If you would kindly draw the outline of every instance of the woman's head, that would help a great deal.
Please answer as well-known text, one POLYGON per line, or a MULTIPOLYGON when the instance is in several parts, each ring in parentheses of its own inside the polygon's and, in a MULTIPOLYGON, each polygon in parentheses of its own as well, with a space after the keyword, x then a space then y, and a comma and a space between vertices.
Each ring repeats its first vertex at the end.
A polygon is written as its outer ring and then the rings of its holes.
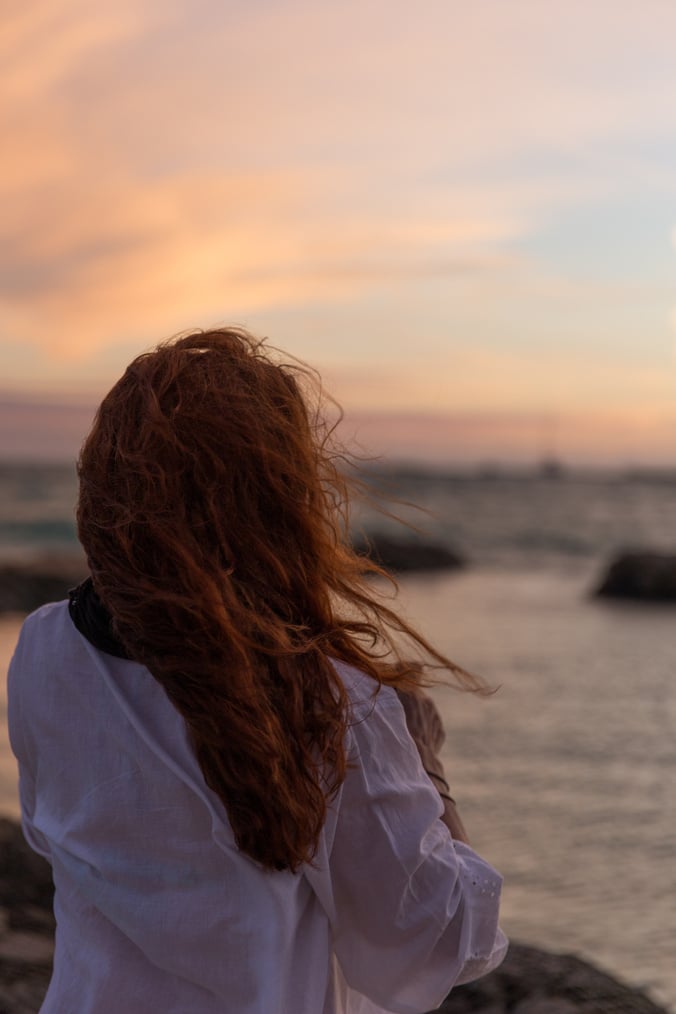
POLYGON ((330 456, 323 453, 319 417, 312 418, 300 387, 309 383, 308 372, 274 361, 264 346, 241 330, 226 330, 186 335, 136 359, 104 400, 80 458, 79 534, 98 584, 105 587, 110 570, 117 572, 122 562, 140 577, 163 583, 168 592, 194 577, 198 590, 206 573, 221 581, 225 573, 266 612, 283 613, 288 623, 297 620, 304 588, 320 579, 322 543, 333 530, 335 486, 329 495, 326 480, 337 479, 330 456))
POLYGON ((434 649, 392 610, 379 601, 364 574, 381 570, 354 555, 347 538, 346 487, 315 399, 317 387, 307 369, 286 363, 243 330, 225 329, 187 334, 137 358, 105 398, 79 458, 78 534, 88 557, 95 586, 129 655, 148 667, 186 721, 206 782, 224 802, 239 847, 266 866, 294 868, 314 855, 330 795, 343 781, 346 769, 344 742, 348 719, 346 693, 329 660, 335 658, 356 666, 379 683, 410 684, 419 679, 419 670, 399 661, 398 644, 402 637, 435 664, 451 671, 461 684, 476 690, 479 684, 434 649))

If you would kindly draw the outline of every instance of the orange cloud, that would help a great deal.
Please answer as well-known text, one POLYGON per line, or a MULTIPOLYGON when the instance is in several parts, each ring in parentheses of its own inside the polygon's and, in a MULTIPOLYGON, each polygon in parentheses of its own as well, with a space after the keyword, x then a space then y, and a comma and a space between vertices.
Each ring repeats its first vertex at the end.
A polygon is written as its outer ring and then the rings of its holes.
MULTIPOLYGON (((346 299, 390 280, 409 287, 421 279, 499 265, 507 244, 527 231, 543 207, 610 184, 606 173, 587 182, 525 179, 478 184, 465 161, 514 148, 528 137, 559 144, 578 142, 604 122, 614 127, 616 110, 627 116, 626 95, 608 88, 577 95, 575 83, 563 82, 560 56, 532 46, 532 38, 552 38, 536 5, 527 5, 529 31, 514 33, 512 13, 500 8, 463 8, 433 3, 428 21, 403 5, 317 7, 304 0, 263 9, 244 4, 198 9, 181 2, 155 7, 124 0, 112 8, 76 0, 32 0, 2 23, 3 88, 0 127, 9 155, 0 169, 3 216, 0 261, 0 324, 6 333, 62 356, 85 355, 123 335, 155 336, 195 322, 249 314, 267 307, 346 299), (545 118, 539 96, 545 92, 550 104, 545 118)), ((591 73, 593 25, 578 39, 575 11, 562 15, 555 43, 572 42, 583 53, 584 75, 591 73)), ((614 9, 614 43, 621 51, 632 42, 632 19, 614 9)), ((602 24, 600 10, 583 15, 602 24)))
POLYGON ((330 180, 302 171, 234 175, 194 171, 148 186, 120 176, 93 174, 90 179, 14 203, 3 227, 13 240, 7 245, 0 289, 1 313, 14 336, 38 343, 59 357, 84 354, 118 334, 150 333, 153 337, 179 327, 265 307, 344 297, 383 281, 445 276, 481 268, 492 261, 470 247, 491 235, 489 222, 354 219, 337 228, 330 209, 324 208, 308 219, 307 204, 316 194, 318 205, 330 180), (33 232, 23 228, 29 202, 41 226, 33 232))

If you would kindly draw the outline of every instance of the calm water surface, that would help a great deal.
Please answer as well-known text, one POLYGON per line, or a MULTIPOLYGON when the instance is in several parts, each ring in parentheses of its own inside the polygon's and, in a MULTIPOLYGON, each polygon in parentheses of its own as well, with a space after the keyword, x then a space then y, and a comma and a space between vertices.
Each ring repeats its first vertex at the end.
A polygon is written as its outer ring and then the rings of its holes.
POLYGON ((446 759, 450 781, 475 844, 505 875, 504 926, 517 939, 584 955, 676 1009, 676 617, 675 609, 604 605, 586 598, 591 575, 582 569, 576 574, 478 572, 432 580, 408 579, 402 587, 412 617, 457 660, 501 685, 498 693, 487 701, 441 689, 435 692, 447 727, 446 759))

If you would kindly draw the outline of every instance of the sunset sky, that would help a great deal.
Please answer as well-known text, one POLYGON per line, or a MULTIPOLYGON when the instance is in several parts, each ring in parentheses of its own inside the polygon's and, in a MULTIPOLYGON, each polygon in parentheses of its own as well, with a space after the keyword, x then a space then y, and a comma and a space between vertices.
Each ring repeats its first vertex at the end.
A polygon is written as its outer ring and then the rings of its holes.
POLYGON ((136 353, 175 331, 218 323, 240 323, 319 368, 366 447, 401 457, 440 461, 535 461, 550 453, 572 462, 676 464, 676 5, 670 0, 426 0, 416 4, 396 0, 119 0, 113 5, 82 0, 27 0, 3 12, 0 43, 3 70, 0 97, 0 457, 68 457, 76 449, 92 407, 136 353))

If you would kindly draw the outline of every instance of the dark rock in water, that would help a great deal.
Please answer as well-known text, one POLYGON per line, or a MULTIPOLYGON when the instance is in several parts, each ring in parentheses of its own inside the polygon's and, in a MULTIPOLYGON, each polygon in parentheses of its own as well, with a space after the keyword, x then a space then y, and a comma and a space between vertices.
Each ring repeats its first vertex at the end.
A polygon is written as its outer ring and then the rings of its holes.
POLYGON ((46 861, 29 849, 18 826, 12 820, 0 819, 0 1014, 34 1014, 40 1009, 51 975, 55 922, 52 910, 53 889, 50 868, 46 861))
POLYGON ((424 541, 415 538, 405 539, 380 532, 370 532, 354 539, 354 548, 358 554, 369 558, 386 570, 395 572, 428 571, 455 569, 464 566, 464 560, 456 553, 443 544, 424 541))
POLYGON ((596 594, 603 597, 623 598, 648 601, 676 602, 676 555, 645 551, 624 553, 612 562, 596 594))
POLYGON ((455 988, 439 1008, 441 1014, 562 1014, 667 1014, 664 1008, 657 1005, 643 993, 619 982, 577 956, 552 954, 524 944, 511 943, 507 956, 501 966, 483 979, 455 988))
POLYGON ((79 583, 87 575, 87 568, 83 558, 79 557, 52 558, 41 562, 22 564, 6 563, 0 565, 0 612, 11 612, 28 613, 47 602, 58 601, 66 597, 68 590, 79 583))
MULTIPOLYGON (((503 965, 484 979, 455 988, 439 1009, 442 1014, 597 1014, 668 1014, 642 993, 622 984, 589 964, 573 956, 551 954, 532 947, 512 943, 503 965)), ((0 1014, 37 1014, 49 983, 53 953, 54 919, 52 913, 53 890, 49 865, 29 849, 18 826, 12 821, 0 818, 0 1014)))
POLYGON ((51 910, 53 895, 53 886, 49 864, 40 856, 28 847, 20 827, 13 821, 6 818, 0 818, 0 905, 11 910, 15 918, 23 907, 51 910))

